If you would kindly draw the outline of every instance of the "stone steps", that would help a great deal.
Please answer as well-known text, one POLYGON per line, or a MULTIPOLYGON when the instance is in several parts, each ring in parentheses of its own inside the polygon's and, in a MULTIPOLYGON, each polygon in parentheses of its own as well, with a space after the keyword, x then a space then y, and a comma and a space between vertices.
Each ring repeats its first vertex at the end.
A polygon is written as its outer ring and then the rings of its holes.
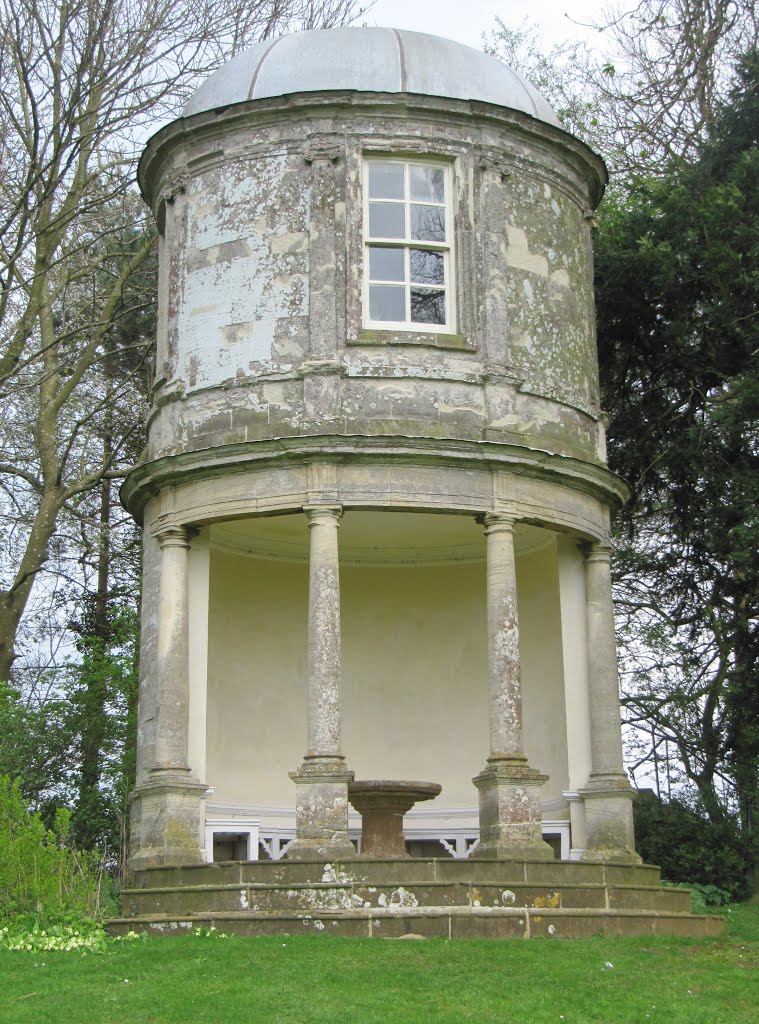
POLYGON ((724 925, 721 918, 658 911, 472 907, 400 907, 316 912, 309 914, 271 914, 249 911, 180 915, 149 915, 111 920, 107 929, 114 935, 145 931, 155 935, 173 935, 201 927, 247 936, 321 934, 348 937, 400 938, 414 935, 429 938, 583 938, 601 934, 609 936, 648 936, 661 935, 697 938, 721 935, 724 925))
POLYGON ((348 884, 324 883, 205 885, 190 887, 164 887, 145 890, 125 890, 123 894, 124 916, 140 916, 146 914, 187 914, 249 911, 265 913, 291 913, 304 914, 332 910, 365 909, 369 910, 399 907, 450 907, 528 909, 660 910, 675 913, 689 913, 691 897, 687 891, 637 886, 607 886, 569 883, 559 887, 521 883, 505 885, 435 882, 409 883, 405 886, 389 883, 376 885, 357 882, 348 884))
POLYGON ((577 937, 599 933, 641 935, 664 934, 696 937, 720 933, 724 925, 720 918, 691 916, 688 892, 660 887, 658 868, 646 865, 600 864, 569 862, 408 859, 384 861, 371 860, 334 864, 299 861, 232 862, 150 869, 137 873, 134 887, 123 890, 123 917, 109 923, 112 933, 146 929, 159 935, 204 925, 251 936, 316 931, 337 935, 386 935, 394 938, 409 933, 450 937, 531 937, 537 935, 577 937))
POLYGON ((660 870, 654 865, 560 861, 512 861, 477 859, 429 858, 409 858, 402 860, 357 860, 340 863, 325 863, 321 861, 235 861, 168 867, 153 867, 136 872, 134 889, 165 887, 256 883, 269 884, 324 883, 331 882, 376 884, 391 880, 396 884, 442 881, 508 885, 530 883, 553 886, 571 883, 586 884, 659 886, 660 870))

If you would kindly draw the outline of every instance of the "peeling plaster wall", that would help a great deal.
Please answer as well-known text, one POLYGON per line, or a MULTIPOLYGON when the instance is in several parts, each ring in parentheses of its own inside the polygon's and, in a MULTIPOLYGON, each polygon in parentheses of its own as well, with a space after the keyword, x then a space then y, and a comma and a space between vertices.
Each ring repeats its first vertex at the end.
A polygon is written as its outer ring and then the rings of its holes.
MULTIPOLYGON (((444 791, 434 807, 475 807, 478 798, 471 780, 488 753, 485 578, 484 564, 426 567, 341 567, 343 659, 343 749, 356 778, 404 778, 441 782, 444 791)), ((207 783, 214 788, 214 803, 290 807, 295 791, 286 774, 300 762, 305 746, 307 565, 257 559, 213 549, 211 559, 211 606, 209 642, 207 783)), ((563 678, 556 550, 553 540, 546 550, 517 559, 527 749, 531 762, 551 777, 541 792, 542 800, 556 799, 567 786, 563 678)))
POLYGON ((589 212, 600 174, 560 132, 501 111, 494 107, 481 117, 459 103, 417 98, 413 110, 396 102, 377 105, 358 93, 347 108, 332 96, 321 99, 316 94, 305 109, 263 101, 229 113, 215 116, 211 132, 206 114, 188 120, 181 135, 164 143, 151 186, 164 228, 158 347, 159 384, 150 429, 151 457, 239 442, 302 434, 375 434, 501 440, 595 461, 603 460, 603 431, 599 417, 593 307, 589 212), (455 335, 363 330, 361 309, 363 188, 362 157, 367 153, 444 158, 453 164, 456 260, 453 275, 458 307, 455 335))
POLYGON ((583 407, 596 406, 598 401, 592 274, 587 245, 588 227, 581 209, 558 189, 539 178, 514 178, 505 203, 506 259, 509 270, 506 275, 510 349, 513 368, 531 389, 548 398, 568 399, 583 407))
POLYGON ((298 172, 300 161, 281 152, 241 160, 194 175, 187 189, 187 229, 186 274, 178 317, 179 350, 176 373, 187 391, 219 385, 228 380, 247 376, 273 360, 278 334, 308 314, 308 240, 309 192, 298 172))

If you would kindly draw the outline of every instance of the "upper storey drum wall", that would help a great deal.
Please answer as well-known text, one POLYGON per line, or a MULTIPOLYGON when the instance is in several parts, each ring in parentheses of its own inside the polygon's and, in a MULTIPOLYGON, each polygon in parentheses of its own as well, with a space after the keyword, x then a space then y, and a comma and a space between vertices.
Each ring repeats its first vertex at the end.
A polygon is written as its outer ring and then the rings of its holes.
POLYGON ((591 222, 606 179, 603 164, 587 147, 560 129, 545 102, 513 72, 483 54, 434 37, 382 29, 346 29, 301 34, 254 48, 214 75, 189 103, 184 116, 153 137, 141 162, 140 181, 161 230, 157 374, 150 428, 150 459, 273 438, 340 437, 343 448, 361 450, 363 439, 389 436, 507 444, 602 466, 605 458, 599 407, 592 288, 591 222))

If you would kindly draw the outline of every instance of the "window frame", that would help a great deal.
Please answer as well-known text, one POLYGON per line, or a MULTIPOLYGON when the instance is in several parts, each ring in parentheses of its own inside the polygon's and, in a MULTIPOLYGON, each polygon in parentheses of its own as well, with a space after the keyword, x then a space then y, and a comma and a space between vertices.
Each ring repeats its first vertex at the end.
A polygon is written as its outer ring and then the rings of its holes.
POLYGON ((428 156, 363 153, 362 158, 362 177, 361 181, 363 202, 362 223, 362 324, 366 330, 456 336, 455 259, 453 205, 453 162, 428 156), (406 238, 389 238, 370 236, 369 164, 401 164, 404 169, 404 195, 402 200, 372 198, 372 202, 384 202, 404 208, 406 238), (445 323, 411 320, 411 291, 414 284, 410 277, 410 253, 412 249, 442 253, 444 284, 437 289, 444 292, 445 323), (373 320, 370 314, 370 283, 404 287, 407 320, 373 320), (411 239, 410 225, 412 205, 428 205, 445 209, 445 240, 441 242, 411 239), (440 203, 412 199, 410 188, 410 170, 412 166, 430 167, 443 172, 444 201, 440 203), (374 248, 401 249, 404 253, 404 281, 370 281, 370 249, 374 248))

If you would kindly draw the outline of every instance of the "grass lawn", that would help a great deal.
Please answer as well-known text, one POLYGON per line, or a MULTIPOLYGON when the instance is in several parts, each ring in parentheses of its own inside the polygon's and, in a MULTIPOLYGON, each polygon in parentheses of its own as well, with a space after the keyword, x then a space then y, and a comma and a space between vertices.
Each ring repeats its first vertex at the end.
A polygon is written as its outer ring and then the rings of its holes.
POLYGON ((0 951, 0 1020, 5 1024, 253 1024, 456 1024, 471 1022, 478 1024, 617 1024, 751 1024, 759 1021, 759 906, 735 906, 730 910, 727 937, 717 940, 616 939, 504 941, 410 941, 338 939, 320 936, 257 938, 183 936, 111 943, 107 955, 71 953, 32 953, 0 951))

